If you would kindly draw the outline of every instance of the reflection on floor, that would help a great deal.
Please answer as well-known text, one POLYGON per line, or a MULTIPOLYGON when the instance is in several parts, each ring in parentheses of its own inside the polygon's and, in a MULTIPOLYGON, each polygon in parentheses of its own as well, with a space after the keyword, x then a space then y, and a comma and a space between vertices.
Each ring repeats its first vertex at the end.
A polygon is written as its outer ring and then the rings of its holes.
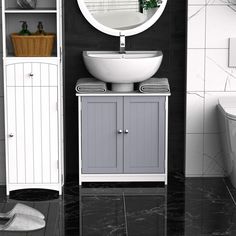
POLYGON ((23 232, 6 232, 0 231, 0 236, 30 236, 53 235, 64 236, 64 231, 63 202, 62 200, 58 199, 58 195, 56 191, 37 190, 14 191, 10 198, 5 198, 5 188, 0 188, 0 212, 7 212, 11 210, 15 205, 15 204, 19 202, 30 206, 40 211, 44 214, 47 223, 45 228, 41 230, 36 231, 27 233, 23 232), (52 200, 45 200, 50 199, 52 200))
POLYGON ((45 214, 47 222, 46 228, 42 230, 30 233, 7 233, 0 232, 0 236, 39 236, 43 235, 50 236, 58 235, 63 236, 104 236, 108 235, 125 236, 127 235, 132 236, 179 236, 184 235, 189 236, 232 235, 236 235, 236 190, 232 187, 227 179, 217 178, 194 178, 185 179, 178 175, 170 179, 168 187, 149 185, 126 184, 120 185, 103 184, 98 185, 91 184, 79 189, 78 184, 72 180, 65 188, 63 197, 54 200, 56 193, 39 191, 19 191, 14 193, 9 200, 6 198, 4 188, 0 189, 0 211, 4 212, 13 207, 16 202, 23 202, 40 210, 45 214), (45 201, 45 197, 54 199, 45 201), (11 199, 13 197, 18 200, 11 199))

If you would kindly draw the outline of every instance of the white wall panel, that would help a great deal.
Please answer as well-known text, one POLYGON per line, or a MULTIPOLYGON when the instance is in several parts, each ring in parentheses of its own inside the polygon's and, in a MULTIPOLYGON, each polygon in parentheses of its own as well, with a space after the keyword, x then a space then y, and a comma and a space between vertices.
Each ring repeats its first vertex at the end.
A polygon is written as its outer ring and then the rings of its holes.
POLYGON ((205 46, 205 7, 200 5, 201 6, 189 6, 188 9, 188 48, 204 48, 205 46))
POLYGON ((236 91, 236 68, 229 68, 228 65, 228 50, 226 49, 207 49, 206 52, 206 69, 205 86, 205 90, 208 91, 218 91, 222 92, 236 91))
POLYGON ((203 174, 203 162, 204 164, 203 157, 203 134, 187 134, 186 137, 186 175, 187 177, 202 176, 203 174))
POLYGON ((187 119, 187 124, 186 129, 187 133, 203 133, 203 124, 204 98, 204 93, 202 92, 188 92, 187 97, 187 119))
POLYGON ((219 134, 204 134, 204 165, 203 172, 204 176, 216 177, 224 175, 226 172, 223 159, 224 158, 223 153, 221 146, 220 138, 219 134))
POLYGON ((207 0, 188 0, 188 5, 201 5, 205 4, 205 1, 207 0))
POLYGON ((187 72, 187 78, 188 76, 187 85, 187 91, 204 91, 204 78, 205 58, 205 53, 204 49, 188 49, 188 53, 187 72))
POLYGON ((204 0, 209 2, 206 2, 210 5, 226 5, 232 7, 236 7, 236 6, 233 5, 236 4, 236 0, 204 0))
POLYGON ((209 48, 228 48, 228 38, 232 37, 236 37, 235 25, 236 19, 236 6, 235 9, 226 5, 211 5, 207 7, 207 13, 206 17, 207 17, 206 23, 207 21, 206 28, 206 47, 209 48))
POLYGON ((218 102, 219 97, 235 95, 236 89, 236 68, 228 68, 228 38, 232 37, 236 37, 235 25, 236 17, 236 1, 220 0, 212 0, 208 1, 200 0, 189 0, 188 27, 188 63, 187 86, 187 96, 186 151, 186 176, 204 176, 208 177, 215 176, 223 176, 225 172, 223 164, 223 157, 221 149, 221 144, 219 140, 219 127, 216 107, 218 102), (200 98, 193 98, 193 94, 200 94, 204 98, 200 103, 200 98), (203 110, 199 108, 203 105, 203 110))

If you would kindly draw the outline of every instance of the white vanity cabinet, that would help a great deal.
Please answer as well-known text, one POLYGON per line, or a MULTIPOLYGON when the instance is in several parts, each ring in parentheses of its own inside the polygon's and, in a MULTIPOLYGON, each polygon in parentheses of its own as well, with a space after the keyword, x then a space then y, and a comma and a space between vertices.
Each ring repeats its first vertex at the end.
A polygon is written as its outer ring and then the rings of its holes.
POLYGON ((61 194, 64 180, 63 173, 63 93, 62 66, 62 45, 61 0, 38 1, 38 8, 31 10, 20 9, 17 5, 15 0, 2 0, 3 28, 3 56, 4 78, 5 127, 6 167, 6 177, 7 195, 13 190, 33 188, 38 188, 56 190, 61 194), (45 26, 45 31, 50 32, 55 32, 57 37, 55 41, 52 57, 14 57, 13 50, 9 34, 13 32, 18 32, 20 28, 19 20, 27 20, 28 26, 36 27, 38 21, 42 21, 45 26))
POLYGON ((79 158, 80 184, 83 182, 116 182, 124 181, 128 182, 137 181, 164 181, 167 185, 167 138, 168 110, 168 95, 164 94, 160 95, 131 93, 127 94, 117 94, 111 93, 106 95, 99 94, 95 95, 79 95, 79 158))

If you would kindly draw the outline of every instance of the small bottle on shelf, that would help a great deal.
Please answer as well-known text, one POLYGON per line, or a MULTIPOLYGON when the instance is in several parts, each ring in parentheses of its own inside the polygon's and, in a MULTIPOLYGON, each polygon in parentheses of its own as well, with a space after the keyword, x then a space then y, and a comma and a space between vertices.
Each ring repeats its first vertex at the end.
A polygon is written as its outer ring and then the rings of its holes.
POLYGON ((22 24, 22 28, 20 32, 19 31, 19 35, 25 35, 23 36, 31 35, 31 33, 28 29, 28 26, 26 21, 20 21, 22 24))
POLYGON ((35 35, 46 35, 45 31, 43 29, 43 25, 41 21, 39 21, 38 24, 37 28, 39 29, 35 32, 35 35))

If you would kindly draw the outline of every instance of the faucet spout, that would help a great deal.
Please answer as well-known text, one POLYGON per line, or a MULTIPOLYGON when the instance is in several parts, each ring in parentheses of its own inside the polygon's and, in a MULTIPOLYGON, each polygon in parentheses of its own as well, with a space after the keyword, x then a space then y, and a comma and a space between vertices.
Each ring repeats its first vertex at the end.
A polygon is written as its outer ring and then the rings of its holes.
POLYGON ((124 54, 125 54, 125 35, 120 34, 120 48, 119 53, 124 54))

